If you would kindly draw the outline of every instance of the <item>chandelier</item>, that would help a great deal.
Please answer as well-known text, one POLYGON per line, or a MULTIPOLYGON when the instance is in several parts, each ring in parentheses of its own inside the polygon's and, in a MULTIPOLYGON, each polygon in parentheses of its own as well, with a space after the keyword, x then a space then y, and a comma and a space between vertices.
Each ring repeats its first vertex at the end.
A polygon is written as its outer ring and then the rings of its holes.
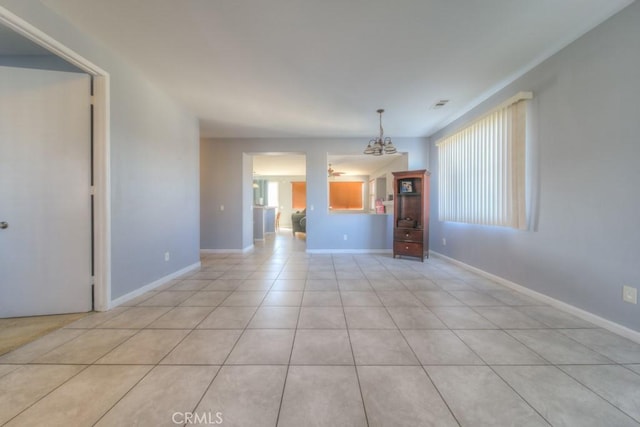
POLYGON ((381 122, 384 109, 378 109, 377 112, 380 117, 380 137, 370 140, 368 145, 363 153, 366 154, 371 154, 375 156, 380 156, 384 153, 388 154, 392 154, 397 152, 396 148, 393 145, 390 137, 384 138, 383 131, 382 122, 381 122))

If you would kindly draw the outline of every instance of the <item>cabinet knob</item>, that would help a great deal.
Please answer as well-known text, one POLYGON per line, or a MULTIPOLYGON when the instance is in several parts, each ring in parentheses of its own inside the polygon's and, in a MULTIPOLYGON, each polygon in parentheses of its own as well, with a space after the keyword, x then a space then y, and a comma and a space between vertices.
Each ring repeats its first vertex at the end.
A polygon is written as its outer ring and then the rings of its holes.
POLYGON ((409 237, 409 233, 407 233, 406 232, 405 237, 409 237))
POLYGON ((410 247, 406 246, 405 249, 408 250, 409 248, 410 247))

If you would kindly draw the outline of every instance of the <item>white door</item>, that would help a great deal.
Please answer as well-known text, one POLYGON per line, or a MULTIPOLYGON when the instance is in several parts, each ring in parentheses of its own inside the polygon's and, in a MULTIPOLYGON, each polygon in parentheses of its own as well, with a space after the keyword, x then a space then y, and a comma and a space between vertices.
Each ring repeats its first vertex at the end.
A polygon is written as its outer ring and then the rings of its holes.
POLYGON ((9 317, 91 311, 91 218, 90 175, 91 171, 90 78, 86 74, 5 67, 0 67, 0 318, 9 317))

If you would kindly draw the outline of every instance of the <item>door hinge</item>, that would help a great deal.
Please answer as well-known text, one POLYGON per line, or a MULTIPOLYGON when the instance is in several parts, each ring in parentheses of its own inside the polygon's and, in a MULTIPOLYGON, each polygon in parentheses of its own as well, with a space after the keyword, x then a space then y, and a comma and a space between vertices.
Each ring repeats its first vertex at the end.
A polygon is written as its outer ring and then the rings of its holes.
POLYGON ((94 186, 90 186, 90 195, 95 195, 96 193, 96 187, 94 186))

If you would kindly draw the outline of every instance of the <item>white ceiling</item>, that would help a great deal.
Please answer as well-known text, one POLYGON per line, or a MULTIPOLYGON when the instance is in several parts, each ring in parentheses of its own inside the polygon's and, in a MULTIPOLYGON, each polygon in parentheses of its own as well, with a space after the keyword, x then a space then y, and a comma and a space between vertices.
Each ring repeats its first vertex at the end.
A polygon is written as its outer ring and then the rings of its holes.
POLYGON ((376 108, 385 108, 383 122, 387 136, 428 136, 518 76, 633 1, 630 0, 210 0, 40 0, 113 49, 200 118, 203 137, 286 137, 301 136, 324 137, 373 137, 378 133, 376 108), (440 99, 450 99, 449 105, 437 111, 429 108, 440 99))
MULTIPOLYGON (((253 171, 256 176, 306 176, 306 156, 301 154, 281 153, 268 153, 270 154, 256 155, 253 156, 253 171)), ((349 176, 363 176, 370 175, 374 172, 383 168, 401 156, 406 156, 406 153, 397 153, 392 155, 375 156, 367 155, 358 155, 328 154, 327 159, 333 170, 349 176)))
POLYGON ((298 154, 275 153, 267 155, 253 155, 253 171, 256 176, 306 176, 306 156, 298 154))

